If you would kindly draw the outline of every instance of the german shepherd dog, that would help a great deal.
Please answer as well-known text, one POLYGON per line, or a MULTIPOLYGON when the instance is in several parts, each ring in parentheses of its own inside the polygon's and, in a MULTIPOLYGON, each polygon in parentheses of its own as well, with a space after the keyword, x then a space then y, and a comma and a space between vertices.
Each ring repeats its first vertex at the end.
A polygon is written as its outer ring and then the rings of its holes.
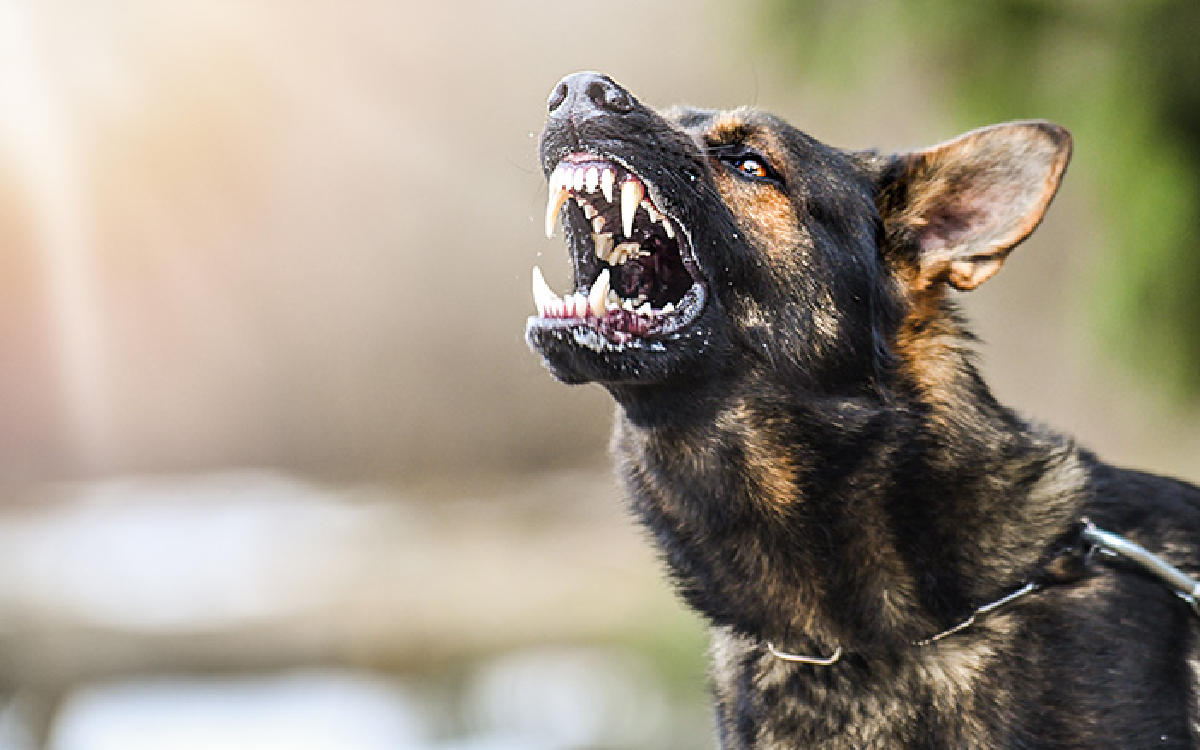
POLYGON ((1068 132, 1047 122, 1017 122, 980 129, 925 150, 893 155, 832 149, 761 110, 650 109, 605 75, 577 72, 553 88, 539 155, 550 184, 547 233, 562 219, 574 278, 574 291, 560 297, 534 272, 535 315, 527 324, 526 339, 559 381, 602 384, 617 402, 613 449, 635 513, 653 534, 682 597, 710 623, 718 735, 722 748, 1200 748, 1200 621, 1185 599, 1153 577, 1080 542, 1087 521, 1135 542, 1192 577, 1200 570, 1200 489, 1168 479, 1109 466, 1061 435, 1027 422, 994 400, 973 363, 972 343, 949 290, 972 290, 992 276, 1040 220, 1057 189, 1072 149, 1068 132))

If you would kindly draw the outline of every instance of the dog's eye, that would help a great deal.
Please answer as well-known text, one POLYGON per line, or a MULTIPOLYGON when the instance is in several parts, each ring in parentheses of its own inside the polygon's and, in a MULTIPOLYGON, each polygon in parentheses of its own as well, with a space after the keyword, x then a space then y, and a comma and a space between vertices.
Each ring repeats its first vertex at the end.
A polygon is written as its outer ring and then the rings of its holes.
POLYGON ((781 183, 782 180, 765 158, 755 151, 745 146, 716 146, 711 149, 711 153, 722 162, 742 175, 752 180, 781 183))
POLYGON ((745 157, 732 162, 737 169, 748 175, 761 179, 767 179, 769 175, 768 169, 762 161, 753 157, 745 157))

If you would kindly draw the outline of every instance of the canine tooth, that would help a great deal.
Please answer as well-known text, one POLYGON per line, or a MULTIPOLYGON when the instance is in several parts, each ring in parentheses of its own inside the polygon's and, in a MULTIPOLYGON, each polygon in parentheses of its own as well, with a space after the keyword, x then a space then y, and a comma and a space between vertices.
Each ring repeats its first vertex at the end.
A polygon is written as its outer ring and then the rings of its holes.
POLYGON ((582 168, 578 168, 574 171, 573 180, 573 189, 577 192, 583 191, 585 180, 585 170, 582 168))
POLYGON ((559 298, 547 284, 539 267, 535 266, 533 270, 532 288, 535 304, 538 310, 539 316, 545 317, 547 313, 555 308, 557 303, 561 301, 559 298))
MULTIPOLYGON (((560 209, 570 195, 569 189, 552 178, 550 183, 549 194, 545 218, 545 231, 547 238, 552 238, 558 219, 560 209)), ((555 176, 559 175, 556 169, 555 176)))
POLYGON ((599 184, 600 177, 598 168, 594 166, 587 168, 585 175, 585 188, 590 194, 595 192, 599 184))
POLYGON ((609 168, 605 168, 600 176, 601 188, 606 199, 609 203, 613 202, 615 179, 615 173, 613 169, 609 168))
POLYGON ((588 299, 589 309, 592 315, 598 318, 603 317, 606 311, 606 299, 610 289, 610 272, 606 267, 599 275, 593 284, 588 295, 588 299))
POLYGON ((597 233, 592 236, 594 247, 595 255, 602 260, 608 262, 613 250, 614 239, 612 233, 597 233))
POLYGON ((624 233, 627 238, 632 234, 635 214, 645 194, 642 184, 637 179, 630 179, 623 182, 621 188, 621 211, 624 233))
POLYGON ((617 245, 613 252, 609 262, 614 265, 621 265, 631 258, 641 256, 641 246, 635 242, 626 242, 617 245))

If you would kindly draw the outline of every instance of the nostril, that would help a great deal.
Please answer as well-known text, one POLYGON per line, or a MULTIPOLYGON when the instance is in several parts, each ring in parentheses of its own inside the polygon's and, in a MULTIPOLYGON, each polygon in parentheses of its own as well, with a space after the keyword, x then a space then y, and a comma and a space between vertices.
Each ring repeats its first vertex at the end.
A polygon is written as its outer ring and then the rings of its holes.
POLYGON ((598 80, 590 83, 586 90, 587 96, 596 106, 606 110, 617 112, 629 112, 632 108, 632 100, 624 90, 610 81, 604 80, 598 80))
POLYGON ((593 81, 587 87, 586 92, 589 99, 595 104, 599 106, 603 106, 606 99, 606 86, 601 81, 593 81))
POLYGON ((548 108, 550 112, 555 111, 566 100, 568 93, 568 85, 564 82, 560 82, 551 93, 548 102, 548 108))

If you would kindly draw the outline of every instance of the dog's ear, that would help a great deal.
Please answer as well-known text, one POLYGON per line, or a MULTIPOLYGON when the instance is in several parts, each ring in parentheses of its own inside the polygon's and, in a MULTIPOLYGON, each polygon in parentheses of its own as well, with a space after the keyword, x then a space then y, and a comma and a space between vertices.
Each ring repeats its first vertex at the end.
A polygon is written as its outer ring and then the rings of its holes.
POLYGON ((910 281, 918 291, 945 282, 961 290, 974 289, 997 272, 1012 248, 1028 236, 1039 223, 1060 182, 1071 153, 1071 138, 1064 128, 1045 122, 1032 121, 1003 124, 972 131, 948 142, 927 149, 897 155, 885 161, 879 177, 878 202, 889 243, 916 247, 916 276, 910 281))

